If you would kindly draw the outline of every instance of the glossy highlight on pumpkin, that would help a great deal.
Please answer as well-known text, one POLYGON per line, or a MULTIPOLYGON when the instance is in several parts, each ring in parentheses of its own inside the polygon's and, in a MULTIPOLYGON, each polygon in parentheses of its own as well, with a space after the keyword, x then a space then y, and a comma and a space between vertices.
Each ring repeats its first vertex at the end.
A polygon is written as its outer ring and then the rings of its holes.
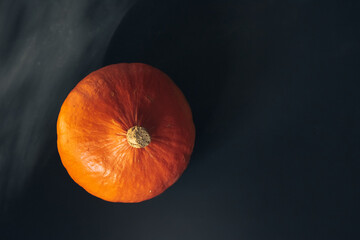
POLYGON ((168 76, 159 70, 146 64, 136 63, 121 63, 104 67, 90 74, 81 81, 77 85, 69 94, 62 105, 57 121, 58 149, 62 162, 72 179, 91 194, 107 201, 116 202, 140 202, 154 197, 160 194, 173 184, 181 175, 188 165, 195 141, 195 129, 190 108, 182 92, 168 76))

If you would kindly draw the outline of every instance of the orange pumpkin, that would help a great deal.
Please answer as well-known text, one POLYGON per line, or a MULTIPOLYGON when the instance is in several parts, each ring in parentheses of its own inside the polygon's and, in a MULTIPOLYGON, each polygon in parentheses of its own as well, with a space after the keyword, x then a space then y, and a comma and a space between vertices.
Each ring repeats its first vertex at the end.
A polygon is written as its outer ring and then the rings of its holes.
POLYGON ((195 128, 193 123, 191 110, 184 96, 180 90, 168 76, 159 70, 146 64, 136 63, 122 63, 108 66, 100 69, 90 74, 81 81, 77 85, 68 95, 61 108, 57 121, 58 149, 62 162, 72 179, 90 193, 102 199, 113 202, 140 202, 154 197, 162 193, 179 178, 187 166, 193 149, 195 137, 195 128))

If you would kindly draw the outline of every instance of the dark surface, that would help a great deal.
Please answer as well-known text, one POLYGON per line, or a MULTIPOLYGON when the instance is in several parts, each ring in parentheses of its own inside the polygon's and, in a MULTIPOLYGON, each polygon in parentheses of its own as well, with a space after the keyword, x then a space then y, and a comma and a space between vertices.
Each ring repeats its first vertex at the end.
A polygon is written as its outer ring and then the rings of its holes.
MULTIPOLYGON (((277 239, 359 239, 359 183, 358 179, 360 152, 360 113, 359 102, 360 32, 359 18, 360 2, 316 1, 167 1, 158 1, 140 1, 131 8, 117 28, 107 48, 103 65, 121 62, 144 62, 159 68, 168 74, 184 92, 192 108, 197 132, 196 144, 190 165, 178 182, 159 197, 139 204, 117 204, 105 202, 90 195, 72 181, 61 164, 56 147, 55 114, 47 126, 48 140, 44 150, 46 156, 37 167, 23 190, 6 204, 0 217, 1 239, 277 239)), ((69 83, 66 91, 72 89, 69 83)), ((60 105, 64 98, 57 100, 60 105)), ((68 79, 73 82, 81 80, 68 79)))

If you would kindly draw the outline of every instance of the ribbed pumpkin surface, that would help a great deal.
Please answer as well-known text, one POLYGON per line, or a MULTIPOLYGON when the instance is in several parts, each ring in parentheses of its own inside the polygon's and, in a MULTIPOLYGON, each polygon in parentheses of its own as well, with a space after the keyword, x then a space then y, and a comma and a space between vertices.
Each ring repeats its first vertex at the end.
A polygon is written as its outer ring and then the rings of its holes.
POLYGON ((134 63, 130 64, 122 63, 105 67, 90 74, 81 81, 77 85, 68 95, 61 108, 57 121, 58 149, 62 162, 72 179, 90 193, 105 200, 115 202, 140 202, 157 196, 174 183, 180 176, 187 166, 193 149, 195 137, 195 131, 190 108, 183 94, 168 76, 159 70, 146 64, 134 63), (151 139, 150 143, 144 147, 134 147, 130 145, 127 136, 128 130, 135 126, 146 130, 151 139))

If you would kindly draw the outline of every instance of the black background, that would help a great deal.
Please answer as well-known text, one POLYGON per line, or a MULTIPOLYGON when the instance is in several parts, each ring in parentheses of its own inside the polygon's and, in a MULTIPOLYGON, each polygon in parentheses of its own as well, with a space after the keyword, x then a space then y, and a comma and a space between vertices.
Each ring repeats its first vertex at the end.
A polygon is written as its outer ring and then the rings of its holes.
POLYGON ((104 55, 102 66, 120 62, 142 62, 155 66, 169 75, 183 91, 192 108, 197 133, 195 149, 188 168, 178 182, 157 198, 137 204, 109 203, 92 196, 72 181, 61 164, 57 151, 55 126, 58 110, 67 93, 83 76, 97 68, 89 64, 80 77, 63 79, 69 83, 56 100, 57 104, 43 131, 48 140, 43 147, 46 157, 39 156, 40 160, 23 189, 4 204, 1 214, 0 238, 5 239, 359 239, 359 191, 360 129, 359 86, 360 48, 359 1, 245 1, 237 0, 217 1, 143 0, 133 4, 120 23, 106 46, 102 46, 104 55))

